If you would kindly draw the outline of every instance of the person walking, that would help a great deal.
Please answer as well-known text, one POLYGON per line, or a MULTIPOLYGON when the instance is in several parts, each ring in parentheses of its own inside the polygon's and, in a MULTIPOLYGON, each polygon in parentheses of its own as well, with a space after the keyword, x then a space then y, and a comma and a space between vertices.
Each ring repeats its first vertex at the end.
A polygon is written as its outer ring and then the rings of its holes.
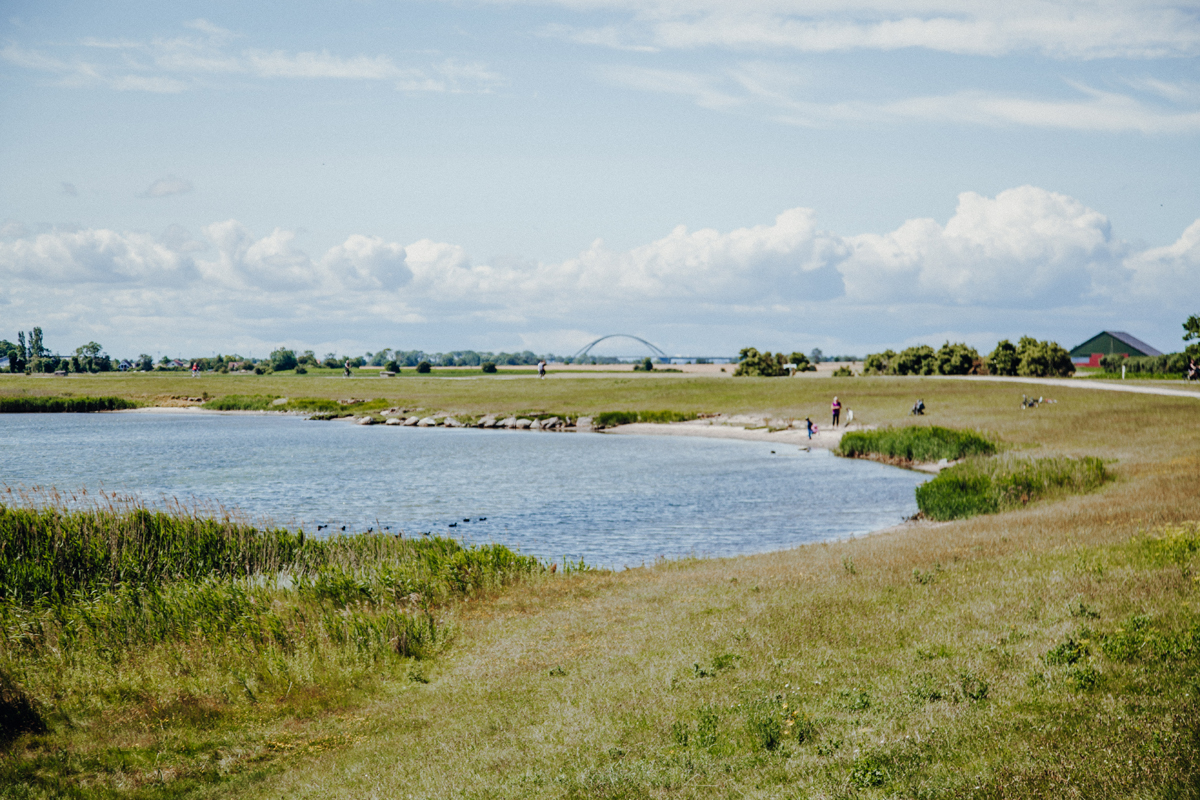
POLYGON ((346 359, 344 366, 344 377, 351 377, 352 372, 351 371, 351 364, 349 359, 346 359))
POLYGON ((806 426, 808 439, 811 440, 814 432, 814 426, 812 421, 810 417, 806 417, 806 426))
POLYGON ((832 424, 833 428, 838 426, 840 418, 841 404, 837 396, 835 396, 832 401, 831 406, 832 424))
POLYGON ((546 360, 539 360, 538 365, 538 374, 540 379, 544 379, 546 372, 546 360))

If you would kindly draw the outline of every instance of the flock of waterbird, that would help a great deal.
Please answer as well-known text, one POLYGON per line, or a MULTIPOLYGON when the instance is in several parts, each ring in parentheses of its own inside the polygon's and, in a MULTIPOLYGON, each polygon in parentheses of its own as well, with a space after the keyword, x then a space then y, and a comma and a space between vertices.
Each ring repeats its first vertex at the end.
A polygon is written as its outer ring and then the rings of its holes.
MULTIPOLYGON (((375 533, 377 526, 380 534, 387 533, 391 534, 398 538, 403 538, 405 531, 399 530, 393 533, 390 525, 377 525, 365 528, 361 532, 368 534, 375 533)), ((337 525, 325 523, 316 525, 316 529, 318 533, 331 529, 343 533, 354 533, 353 527, 348 524, 337 525)), ((446 523, 446 528, 456 528, 462 523, 485 522, 489 519, 485 515, 475 518, 462 518, 461 523, 457 521, 446 523)), ((432 535, 432 531, 424 531, 419 534, 427 537, 432 535)))

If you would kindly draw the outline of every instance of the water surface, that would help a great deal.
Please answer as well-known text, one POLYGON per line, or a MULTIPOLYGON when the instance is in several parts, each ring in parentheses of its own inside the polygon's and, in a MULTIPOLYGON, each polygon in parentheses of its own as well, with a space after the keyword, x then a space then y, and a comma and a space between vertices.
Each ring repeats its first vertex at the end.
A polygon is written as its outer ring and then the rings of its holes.
POLYGON ((810 542, 842 538, 893 525, 916 512, 914 488, 928 477, 871 462, 839 459, 824 451, 806 452, 794 445, 698 438, 363 426, 274 415, 112 413, 108 414, 0 414, 0 483, 125 492, 156 503, 164 497, 240 509, 251 516, 309 530, 383 530, 453 535, 469 542, 499 542, 543 558, 583 560, 592 565, 618 567, 685 555, 722 556, 778 550, 810 542))

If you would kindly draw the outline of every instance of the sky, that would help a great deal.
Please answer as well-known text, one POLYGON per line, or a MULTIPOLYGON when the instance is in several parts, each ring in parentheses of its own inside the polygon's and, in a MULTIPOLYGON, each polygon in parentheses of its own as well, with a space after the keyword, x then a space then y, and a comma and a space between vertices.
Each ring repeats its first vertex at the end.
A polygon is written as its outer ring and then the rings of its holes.
MULTIPOLYGON (((1000 339, 1030 335, 1072 347, 1104 329, 1127 331, 1165 352, 1181 349, 1182 321, 1200 307, 1200 2, 1009 0, 740 0, 590 0, 279 3, 8 0, 0 12, 0 339, 40 325, 50 348, 64 353, 95 340, 114 355, 264 355, 279 347, 345 353, 392 349, 572 352, 606 333, 636 334, 674 355, 727 356, 743 347, 855 354, 961 340, 986 352, 1000 339)), ((632 349, 614 339, 612 355, 632 349)))

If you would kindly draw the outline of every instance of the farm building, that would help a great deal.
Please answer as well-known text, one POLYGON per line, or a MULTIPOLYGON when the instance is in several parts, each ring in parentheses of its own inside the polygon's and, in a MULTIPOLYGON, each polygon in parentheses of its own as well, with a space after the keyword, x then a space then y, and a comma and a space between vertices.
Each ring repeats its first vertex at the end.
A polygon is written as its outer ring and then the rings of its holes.
POLYGON ((1069 351, 1072 362, 1078 366, 1099 366, 1101 357, 1118 353, 1127 356, 1158 356, 1163 354, 1144 342, 1125 332, 1111 331, 1103 331, 1069 351))

